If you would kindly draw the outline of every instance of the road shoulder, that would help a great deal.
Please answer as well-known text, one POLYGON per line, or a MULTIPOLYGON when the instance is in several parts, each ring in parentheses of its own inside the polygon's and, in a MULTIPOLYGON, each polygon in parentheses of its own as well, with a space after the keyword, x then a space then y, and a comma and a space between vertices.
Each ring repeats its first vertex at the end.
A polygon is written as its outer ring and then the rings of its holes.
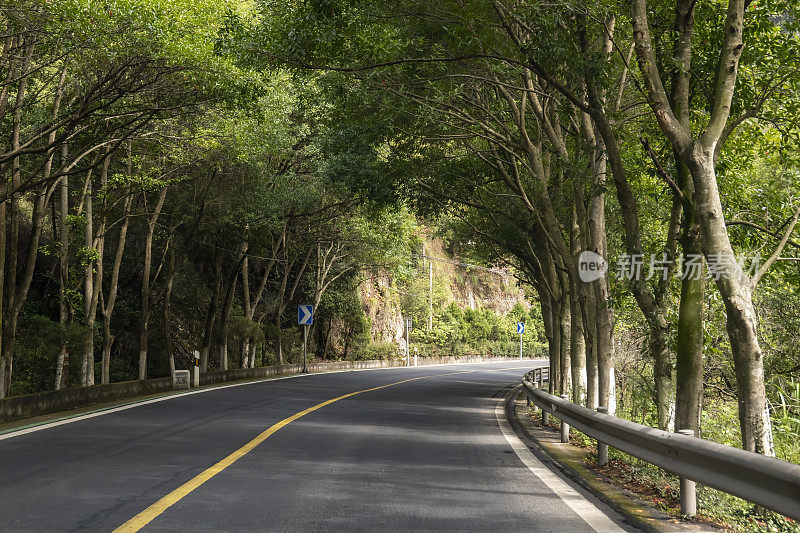
POLYGON ((519 388, 513 396, 507 411, 512 426, 523 441, 545 453, 559 470, 582 487, 596 495, 601 500, 642 530, 653 532, 717 532, 721 530, 702 525, 684 522, 660 510, 650 503, 642 499, 632 492, 593 472, 586 466, 595 461, 586 449, 560 442, 560 433, 542 425, 532 417, 519 388))

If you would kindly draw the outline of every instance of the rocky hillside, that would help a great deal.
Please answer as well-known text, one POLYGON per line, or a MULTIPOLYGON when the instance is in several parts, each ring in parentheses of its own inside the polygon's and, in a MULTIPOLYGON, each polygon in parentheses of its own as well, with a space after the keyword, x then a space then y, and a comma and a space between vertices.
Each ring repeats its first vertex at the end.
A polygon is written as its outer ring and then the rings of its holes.
POLYGON ((403 319, 404 315, 413 317, 414 328, 425 328, 431 318, 430 298, 433 300, 433 315, 455 303, 462 310, 487 309, 499 315, 506 315, 518 304, 523 306, 526 310, 530 308, 523 291, 509 271, 499 268, 486 268, 471 266, 450 254, 440 239, 428 238, 424 242, 414 275, 411 279, 397 279, 392 274, 385 271, 370 271, 364 273, 359 292, 362 306, 369 323, 370 342, 393 342, 402 348, 405 344, 403 319))

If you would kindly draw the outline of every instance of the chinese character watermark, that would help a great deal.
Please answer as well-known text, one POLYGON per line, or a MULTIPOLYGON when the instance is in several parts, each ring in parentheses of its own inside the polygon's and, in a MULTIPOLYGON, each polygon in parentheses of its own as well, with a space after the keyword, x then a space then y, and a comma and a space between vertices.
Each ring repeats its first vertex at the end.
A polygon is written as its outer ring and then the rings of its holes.
MULTIPOLYGON (((614 267, 617 280, 649 280, 654 279, 667 280, 673 271, 678 279, 698 280, 703 278, 717 280, 731 276, 744 274, 751 276, 759 269, 761 262, 761 254, 729 256, 724 254, 710 254, 704 258, 703 254, 682 254, 675 258, 669 257, 665 252, 660 255, 653 254, 646 260, 642 254, 622 254, 614 267)), ((588 283, 603 277, 608 269, 608 265, 603 257, 593 252, 585 251, 579 257, 579 275, 581 280, 588 283)))

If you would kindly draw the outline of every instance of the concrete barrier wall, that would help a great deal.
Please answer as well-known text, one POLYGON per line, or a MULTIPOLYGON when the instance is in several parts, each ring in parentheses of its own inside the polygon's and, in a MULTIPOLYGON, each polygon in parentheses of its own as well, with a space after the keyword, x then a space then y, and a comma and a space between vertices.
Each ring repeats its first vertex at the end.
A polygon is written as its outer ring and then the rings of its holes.
POLYGON ((8 398, 0 400, 0 422, 6 422, 108 402, 139 396, 164 392, 172 390, 172 377, 122 382, 62 390, 8 398))
MULTIPOLYGON (((170 391, 173 389, 172 377, 145 380, 122 382, 56 391, 13 397, 0 400, 0 423, 27 418, 140 396, 170 391)), ((288 364, 246 369, 237 369, 204 373, 200 375, 200 386, 226 382, 267 378, 273 376, 301 373, 302 364, 288 364)), ((307 370, 311 373, 341 370, 351 370, 405 366, 405 358, 388 360, 343 361, 307 364, 307 370)), ((466 357, 447 357, 419 358, 420 365, 486 362, 491 361, 514 361, 515 357, 500 357, 468 356, 466 357)))
MULTIPOLYGON (((250 369, 237 369, 204 373, 200 375, 200 386, 231 381, 254 379, 260 379, 278 375, 302 373, 302 364, 288 364, 254 368, 250 369)), ((405 358, 396 358, 398 359, 386 360, 340 361, 308 364, 307 369, 309 373, 330 371, 398 367, 406 365, 405 358)), ((464 357, 439 357, 419 358, 420 366, 440 364, 470 363, 494 361, 500 362, 518 360, 518 357, 504 357, 466 356, 464 357)))
MULTIPOLYGON (((200 375, 200 386, 231 381, 254 379, 260 379, 278 375, 297 374, 302 373, 302 364, 288 364, 246 369, 237 369, 204 373, 200 375)), ((306 365, 309 373, 343 370, 349 370, 401 366, 398 362, 386 360, 371 360, 367 361, 342 361, 323 363, 313 363, 306 365)))

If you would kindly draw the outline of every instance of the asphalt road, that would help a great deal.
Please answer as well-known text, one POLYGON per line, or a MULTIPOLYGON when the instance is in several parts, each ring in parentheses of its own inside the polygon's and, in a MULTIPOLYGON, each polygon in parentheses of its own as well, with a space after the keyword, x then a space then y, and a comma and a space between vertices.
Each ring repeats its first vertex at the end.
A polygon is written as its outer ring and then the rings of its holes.
POLYGON ((500 363, 375 370, 314 375, 215 389, 139 406, 0 440, 0 531, 111 531, 137 517, 146 531, 204 530, 209 531, 374 531, 378 530, 515 531, 610 531, 623 521, 590 496, 556 494, 522 455, 530 452, 514 448, 498 423, 499 403, 526 370, 542 363, 500 363), (326 401, 363 390, 284 423, 285 419, 326 401), (234 460, 207 471, 235 451, 234 460), (587 518, 591 512, 600 513, 600 523, 587 518))

